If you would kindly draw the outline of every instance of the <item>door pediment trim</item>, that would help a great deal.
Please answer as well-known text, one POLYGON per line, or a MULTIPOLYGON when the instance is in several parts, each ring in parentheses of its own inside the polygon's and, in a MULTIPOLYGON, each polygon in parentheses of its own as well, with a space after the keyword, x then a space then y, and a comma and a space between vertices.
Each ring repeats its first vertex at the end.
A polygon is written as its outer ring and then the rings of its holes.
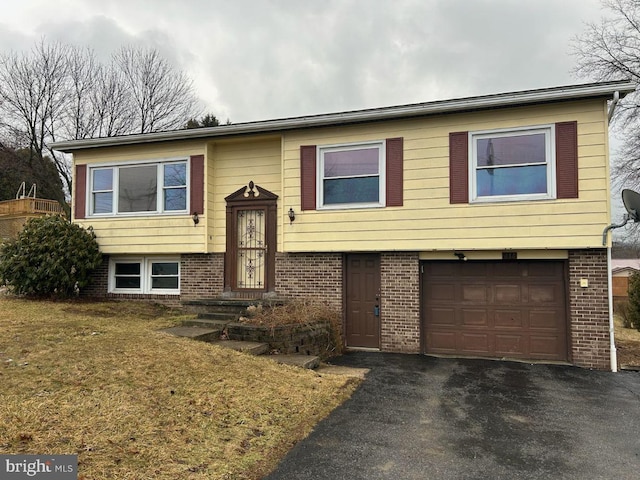
POLYGON ((264 201, 273 201, 277 200, 278 196, 272 192, 257 185, 252 180, 247 185, 240 188, 225 198, 226 203, 236 205, 240 203, 264 201))

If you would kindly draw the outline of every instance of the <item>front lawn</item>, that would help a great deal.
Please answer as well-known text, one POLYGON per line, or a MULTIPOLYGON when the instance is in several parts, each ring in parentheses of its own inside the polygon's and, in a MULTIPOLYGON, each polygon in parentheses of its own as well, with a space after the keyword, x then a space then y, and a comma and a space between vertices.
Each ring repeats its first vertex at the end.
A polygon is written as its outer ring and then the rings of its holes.
POLYGON ((615 330, 615 339, 618 361, 618 366, 634 368, 640 367, 640 332, 634 328, 626 328, 623 326, 623 322, 619 315, 614 316, 615 330))
POLYGON ((0 296, 0 454, 79 454, 79 479, 259 479, 270 471, 295 443, 306 436, 317 422, 348 398, 356 387, 355 380, 346 377, 318 374, 199 342, 170 336, 157 330, 177 323, 176 312, 142 303, 97 303, 32 301, 0 296))

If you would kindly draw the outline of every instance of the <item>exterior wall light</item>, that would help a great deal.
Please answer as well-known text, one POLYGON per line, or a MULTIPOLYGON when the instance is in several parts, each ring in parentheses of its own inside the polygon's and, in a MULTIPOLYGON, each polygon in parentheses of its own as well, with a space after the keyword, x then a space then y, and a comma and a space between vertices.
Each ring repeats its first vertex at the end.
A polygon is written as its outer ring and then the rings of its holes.
POLYGON ((454 254, 459 260, 463 261, 467 261, 467 258, 465 254, 461 252, 454 252, 454 254))
POLYGON ((200 220, 199 221, 199 216, 197 212, 197 211, 192 214, 192 219, 194 223, 194 227, 198 225, 200 220))
POLYGON ((295 213, 293 209, 291 207, 288 212, 288 217, 290 221, 290 225, 292 224, 296 217, 295 218, 295 213))

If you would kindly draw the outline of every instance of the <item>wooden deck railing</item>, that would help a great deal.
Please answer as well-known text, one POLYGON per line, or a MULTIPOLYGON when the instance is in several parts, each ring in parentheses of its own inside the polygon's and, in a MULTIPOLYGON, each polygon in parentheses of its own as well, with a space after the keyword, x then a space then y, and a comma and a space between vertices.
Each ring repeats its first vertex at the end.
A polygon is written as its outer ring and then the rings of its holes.
POLYGON ((62 214, 63 212, 62 206, 57 201, 53 200, 34 198, 24 198, 14 200, 0 201, 0 215, 38 214, 62 214))

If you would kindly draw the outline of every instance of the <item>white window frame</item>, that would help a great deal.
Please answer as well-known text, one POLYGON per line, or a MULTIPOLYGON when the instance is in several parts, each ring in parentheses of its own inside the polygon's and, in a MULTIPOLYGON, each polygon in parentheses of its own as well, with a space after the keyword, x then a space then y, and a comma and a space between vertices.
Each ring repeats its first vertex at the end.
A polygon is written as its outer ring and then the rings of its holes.
POLYGON ((109 264, 108 293, 135 294, 175 295, 180 295, 181 275, 181 269, 180 258, 176 257, 150 256, 151 257, 137 256, 128 256, 124 257, 110 257, 109 264), (154 289, 152 286, 152 264, 157 262, 160 263, 177 263, 178 267, 178 289, 154 289), (131 263, 140 265, 140 289, 122 288, 116 288, 115 268, 117 263, 131 263))
MULTIPOLYGON (((316 176, 317 182, 316 186, 317 210, 335 210, 369 208, 378 208, 386 206, 386 141, 371 141, 317 146, 317 165, 316 176), (324 154, 330 152, 336 152, 376 147, 379 152, 378 168, 379 188, 379 197, 378 202, 348 203, 324 205, 324 154)), ((358 175, 343 177, 344 178, 358 178, 358 175)), ((360 177, 369 177, 373 175, 363 175, 360 177)))
POLYGON ((93 164, 89 165, 86 205, 88 206, 87 216, 96 218, 103 217, 132 217, 162 215, 182 215, 190 213, 190 193, 191 189, 190 180, 190 163, 188 158, 169 158, 171 159, 149 160, 123 163, 93 164), (148 165, 156 165, 157 187, 156 210, 152 211, 124 212, 118 212, 119 190, 119 177, 121 168, 144 166, 148 165), (184 163, 186 167, 186 208, 181 210, 164 210, 164 194, 167 189, 183 188, 181 187, 165 187, 164 182, 164 166, 172 164, 179 164, 184 163), (112 211, 105 213, 94 213, 94 193, 101 193, 107 191, 93 190, 93 171, 103 169, 112 169, 112 211))
MULTIPOLYGON (((548 200, 556 198, 556 181, 555 124, 498 129, 469 132, 469 193, 470 203, 485 203, 515 201, 548 200), (547 193, 484 196, 479 197, 477 191, 477 140, 489 137, 500 137, 517 136, 525 134, 545 134, 547 193)), ((522 164, 516 166, 525 166, 529 164, 522 164)))

